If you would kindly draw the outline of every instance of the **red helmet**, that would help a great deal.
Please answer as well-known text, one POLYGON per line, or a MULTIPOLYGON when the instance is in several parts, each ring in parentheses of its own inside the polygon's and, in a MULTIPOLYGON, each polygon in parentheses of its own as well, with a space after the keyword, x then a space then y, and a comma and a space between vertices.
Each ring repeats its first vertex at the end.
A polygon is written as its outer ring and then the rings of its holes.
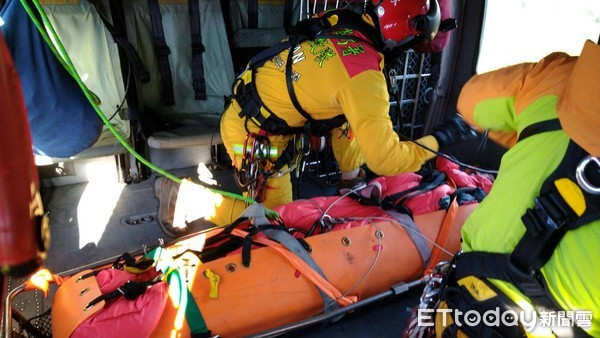
POLYGON ((420 40, 432 40, 435 36, 439 28, 441 18, 439 7, 437 0, 372 0, 375 7, 375 12, 378 18, 381 34, 386 49, 390 49, 408 44, 417 38, 420 40))

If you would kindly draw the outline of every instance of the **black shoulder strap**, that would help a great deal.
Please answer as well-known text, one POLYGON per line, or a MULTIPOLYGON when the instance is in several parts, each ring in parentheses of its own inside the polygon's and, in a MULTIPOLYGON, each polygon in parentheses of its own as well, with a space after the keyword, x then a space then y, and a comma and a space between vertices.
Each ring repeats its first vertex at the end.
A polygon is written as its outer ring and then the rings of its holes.
POLYGON ((531 136, 544 132, 560 130, 561 126, 558 118, 555 119, 547 120, 532 124, 523 129, 519 135, 518 142, 519 142, 531 136))
POLYGON ((293 46, 293 42, 288 39, 281 41, 274 45, 254 55, 249 62, 247 68, 250 69, 254 69, 262 66, 265 62, 269 60, 283 51, 283 50, 291 48, 293 46))
MULTIPOLYGON (((534 199, 534 206, 526 211, 525 215, 521 217, 526 228, 526 232, 515 248, 511 256, 511 260, 524 271, 537 271, 545 264, 566 232, 587 223, 600 218, 600 196, 582 190, 586 211, 581 215, 577 215, 571 208, 557 189, 554 182, 565 177, 574 183, 577 182, 576 171, 580 162, 589 155, 586 151, 571 140, 569 144, 563 159, 557 168, 543 183, 539 196, 534 199)), ((533 124, 525 128, 519 135, 519 142, 530 136, 549 131, 561 130, 559 119, 552 119, 533 124)), ((590 173, 596 180, 600 180, 598 170, 590 173)))
MULTIPOLYGON (((577 184, 576 171, 579 164, 588 154, 585 150, 571 140, 568 146, 565 157, 554 172, 547 178, 542 186, 539 196, 535 198, 534 207, 527 210, 522 220, 526 228, 526 232, 515 248, 510 259, 519 267, 525 271, 537 271, 545 264, 566 232, 577 228, 592 221, 600 219, 600 195, 590 193, 583 189, 581 191, 583 195, 585 206, 585 210, 580 216, 571 208, 557 189, 555 183, 559 179, 565 178, 577 184)), ((588 173, 593 181, 600 180, 600 172, 596 169, 588 173)))
POLYGON ((294 106, 299 113, 305 118, 309 121, 313 120, 311 116, 303 109, 298 100, 293 87, 294 73, 292 68, 293 64, 293 57, 295 48, 299 44, 294 44, 290 49, 288 55, 286 63, 286 83, 289 95, 294 106))
POLYGON ((202 42, 200 13, 199 8, 199 0, 189 0, 188 4, 189 6, 189 16, 191 32, 192 62, 192 68, 193 86, 195 93, 195 100, 205 100, 207 97, 202 54, 205 52, 205 47, 202 42))
POLYGON ((150 16, 153 35, 153 43, 155 52, 157 59, 162 82, 163 100, 163 104, 166 106, 170 106, 175 105, 173 89, 173 82, 170 68, 169 59, 170 50, 166 42, 162 22, 162 16, 161 14, 158 0, 147 0, 150 16))

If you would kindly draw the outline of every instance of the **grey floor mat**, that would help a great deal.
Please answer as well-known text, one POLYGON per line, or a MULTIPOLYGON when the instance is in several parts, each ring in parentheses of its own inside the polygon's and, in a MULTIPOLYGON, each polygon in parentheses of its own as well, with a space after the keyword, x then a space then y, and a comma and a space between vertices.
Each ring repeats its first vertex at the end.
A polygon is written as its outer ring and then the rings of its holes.
POLYGON ((48 194, 44 194, 45 209, 50 212, 51 243, 46 262, 46 267, 55 272, 61 272, 100 261, 120 254, 126 251, 141 250, 142 244, 155 245, 159 238, 166 236, 161 230, 156 220, 158 202, 154 195, 150 180, 138 184, 120 185, 116 183, 103 183, 105 189, 111 184, 110 195, 98 195, 94 183, 83 183, 54 188, 48 194))
MULTIPOLYGON (((157 221, 158 201, 154 194, 153 181, 159 175, 153 174, 150 178, 139 183, 127 185, 114 182, 90 182, 56 187, 42 192, 42 197, 45 208, 50 214, 51 240, 45 267, 56 273, 70 270, 118 257, 125 252, 141 251, 144 245, 151 247, 158 245, 160 238, 167 243, 174 239, 162 231, 157 221)), ((235 189, 227 172, 220 171, 214 173, 221 190, 231 191, 235 189)), ((193 172, 190 168, 172 172, 180 177, 191 177, 193 172)))

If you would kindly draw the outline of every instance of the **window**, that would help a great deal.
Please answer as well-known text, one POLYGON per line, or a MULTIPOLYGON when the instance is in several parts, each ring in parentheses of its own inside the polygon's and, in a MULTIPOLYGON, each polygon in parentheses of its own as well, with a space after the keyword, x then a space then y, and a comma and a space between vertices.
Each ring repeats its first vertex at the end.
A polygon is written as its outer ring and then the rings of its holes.
POLYGON ((478 62, 476 72, 481 73, 506 66, 523 62, 535 62, 554 51, 562 51, 574 56, 579 55, 586 39, 597 42, 600 34, 600 0, 573 0, 569 1, 559 0, 487 0, 486 11, 478 62))

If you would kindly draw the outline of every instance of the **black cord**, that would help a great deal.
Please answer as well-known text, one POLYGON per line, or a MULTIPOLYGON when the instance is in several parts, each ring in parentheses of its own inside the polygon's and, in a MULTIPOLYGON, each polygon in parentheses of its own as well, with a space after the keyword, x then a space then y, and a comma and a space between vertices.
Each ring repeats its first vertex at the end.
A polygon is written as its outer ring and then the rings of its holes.
POLYGON ((108 121, 111 121, 119 112, 122 108, 125 102, 128 91, 130 86, 131 73, 131 69, 129 66, 128 70, 127 81, 124 93, 122 100, 118 106, 117 104, 117 107, 114 113, 108 119, 108 121))
POLYGON ((462 167, 470 169, 474 171, 490 174, 497 175, 499 171, 495 170, 485 169, 469 165, 465 163, 459 161, 455 158, 448 155, 432 149, 414 140, 410 139, 407 138, 401 135, 400 134, 401 137, 407 141, 408 141, 412 142, 425 149, 439 156, 449 160, 457 164, 462 167))

